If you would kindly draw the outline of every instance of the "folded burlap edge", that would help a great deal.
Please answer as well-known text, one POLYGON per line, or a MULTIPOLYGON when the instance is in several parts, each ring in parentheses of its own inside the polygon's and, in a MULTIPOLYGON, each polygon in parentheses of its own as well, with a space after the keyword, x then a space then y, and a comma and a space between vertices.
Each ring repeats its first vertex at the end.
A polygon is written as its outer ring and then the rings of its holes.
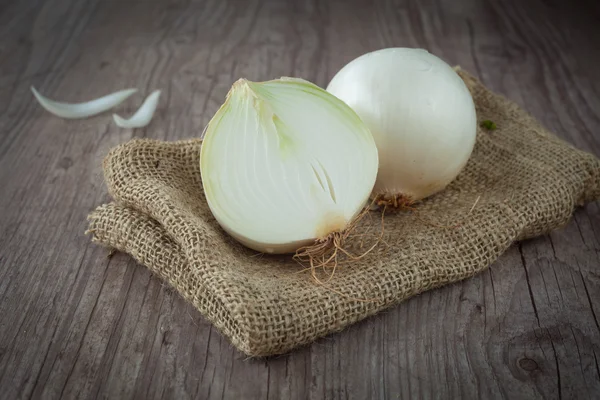
POLYGON ((138 262, 146 267, 186 300, 190 302, 207 319, 230 340, 233 345, 249 356, 255 355, 250 344, 251 329, 241 327, 239 322, 234 318, 235 313, 225 305, 223 301, 198 280, 192 279, 184 271, 189 269, 184 267, 180 273, 171 273, 178 266, 184 266, 189 265, 179 245, 172 240, 157 221, 145 214, 126 206, 111 202, 97 207, 88 217, 89 227, 85 234, 92 234, 92 242, 100 245, 111 251, 117 250, 129 254, 138 262), (154 246, 129 246, 140 238, 145 239, 146 243, 162 243, 161 249, 154 246), (120 218, 114 218, 116 214, 120 218), (113 223, 119 221, 118 225, 113 223))

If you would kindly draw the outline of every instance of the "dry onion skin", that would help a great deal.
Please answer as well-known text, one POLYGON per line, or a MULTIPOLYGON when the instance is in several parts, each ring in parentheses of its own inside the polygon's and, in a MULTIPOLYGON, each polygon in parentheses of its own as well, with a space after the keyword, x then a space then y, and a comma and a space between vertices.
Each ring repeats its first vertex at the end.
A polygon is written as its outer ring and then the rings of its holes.
POLYGON ((52 100, 42 95, 32 86, 31 89, 35 97, 43 108, 55 115, 67 119, 81 119, 100 114, 111 109, 120 104, 132 95, 137 92, 137 89, 129 89, 118 91, 108 95, 89 101, 78 103, 69 103, 52 100))
POLYGON ((161 92, 160 90, 154 90, 145 100, 138 110, 129 119, 125 119, 116 114, 113 114, 113 118, 117 126, 124 128, 141 128, 147 126, 152 119, 156 110, 161 92))
POLYGON ((368 200, 376 179, 378 164, 377 148, 369 130, 352 109, 335 97, 310 82, 294 78, 282 78, 265 82, 253 82, 242 79, 236 82, 228 93, 226 100, 207 126, 200 157, 200 165, 204 190, 211 211, 224 230, 247 247, 263 253, 292 253, 305 246, 310 246, 336 232, 342 232, 351 225, 368 200))
POLYGON ((372 196, 382 200, 383 204, 401 206, 427 197, 444 189, 466 165, 475 144, 477 125, 475 108, 470 92, 458 74, 444 61, 422 49, 392 48, 368 53, 350 62, 337 73, 326 89, 352 107, 369 128, 378 146, 380 168, 372 196))

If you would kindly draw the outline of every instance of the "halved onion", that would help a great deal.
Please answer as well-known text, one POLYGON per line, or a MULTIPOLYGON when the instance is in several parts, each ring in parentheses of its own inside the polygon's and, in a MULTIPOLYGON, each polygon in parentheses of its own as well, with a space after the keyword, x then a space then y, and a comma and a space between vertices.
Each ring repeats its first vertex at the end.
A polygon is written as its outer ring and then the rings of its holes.
POLYGON ((224 230, 248 247, 265 253, 282 253, 293 252, 333 233, 344 231, 360 212, 368 199, 376 179, 378 164, 377 150, 372 135, 353 110, 340 100, 310 82, 293 78, 283 78, 259 83, 242 79, 236 82, 228 94, 227 99, 208 125, 202 147, 200 164, 205 194, 211 211, 224 230))

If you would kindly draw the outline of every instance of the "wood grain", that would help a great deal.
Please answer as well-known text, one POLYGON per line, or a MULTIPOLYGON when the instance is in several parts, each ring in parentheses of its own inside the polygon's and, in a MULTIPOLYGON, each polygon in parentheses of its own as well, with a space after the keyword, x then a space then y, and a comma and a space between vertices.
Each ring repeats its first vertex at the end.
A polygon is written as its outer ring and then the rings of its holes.
POLYGON ((109 259, 105 250, 89 243, 84 233, 87 213, 109 198, 101 177, 100 161, 110 148, 135 136, 172 140, 199 136, 237 77, 262 80, 285 75, 299 76, 324 86, 341 66, 364 52, 390 46, 422 47, 478 75, 487 86, 519 103, 553 131, 579 147, 600 156, 600 7, 595 1, 519 0, 328 1, 149 0, 145 1, 17 0, 0 4, 0 350, 0 398, 196 398, 200 399, 531 398, 600 398, 600 204, 593 203, 577 211, 570 225, 549 235, 514 245, 487 272, 461 283, 425 293, 379 315, 287 355, 264 360, 246 360, 200 314, 144 268, 121 253, 109 259), (164 89, 158 113, 149 127, 133 131, 117 129, 107 114, 81 121, 65 121, 47 114, 33 100, 28 88, 32 84, 49 97, 70 101, 84 100, 127 87, 140 87, 141 93, 117 109, 121 115, 129 115, 152 88, 164 89))

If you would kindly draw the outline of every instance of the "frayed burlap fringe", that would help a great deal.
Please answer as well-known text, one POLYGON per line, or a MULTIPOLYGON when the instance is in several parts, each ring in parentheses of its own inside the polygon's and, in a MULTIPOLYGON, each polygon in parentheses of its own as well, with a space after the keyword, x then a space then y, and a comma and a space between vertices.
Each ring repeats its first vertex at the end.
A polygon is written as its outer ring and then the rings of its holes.
MULTIPOLYGON (((350 263, 341 264, 327 286, 318 285, 291 256, 258 255, 238 244, 222 231, 210 212, 203 194, 199 166, 200 140, 165 142, 147 140, 135 140, 113 149, 104 161, 104 174, 113 202, 99 207, 90 215, 90 231, 95 242, 126 252, 170 284, 205 315, 239 350, 253 357, 282 353, 336 331, 421 292, 470 277, 486 268, 515 241, 546 233, 567 223, 575 207, 600 198, 600 162, 596 157, 576 149, 549 133, 515 104, 489 91, 469 74, 458 70, 474 96, 479 121, 491 120, 498 126, 495 131, 479 130, 475 150, 466 168, 446 190, 415 206, 417 211, 395 212, 385 216, 385 228, 381 243, 364 257, 350 263)), ((348 245, 354 254, 364 253, 364 237, 379 233, 381 220, 373 211, 348 245)))

